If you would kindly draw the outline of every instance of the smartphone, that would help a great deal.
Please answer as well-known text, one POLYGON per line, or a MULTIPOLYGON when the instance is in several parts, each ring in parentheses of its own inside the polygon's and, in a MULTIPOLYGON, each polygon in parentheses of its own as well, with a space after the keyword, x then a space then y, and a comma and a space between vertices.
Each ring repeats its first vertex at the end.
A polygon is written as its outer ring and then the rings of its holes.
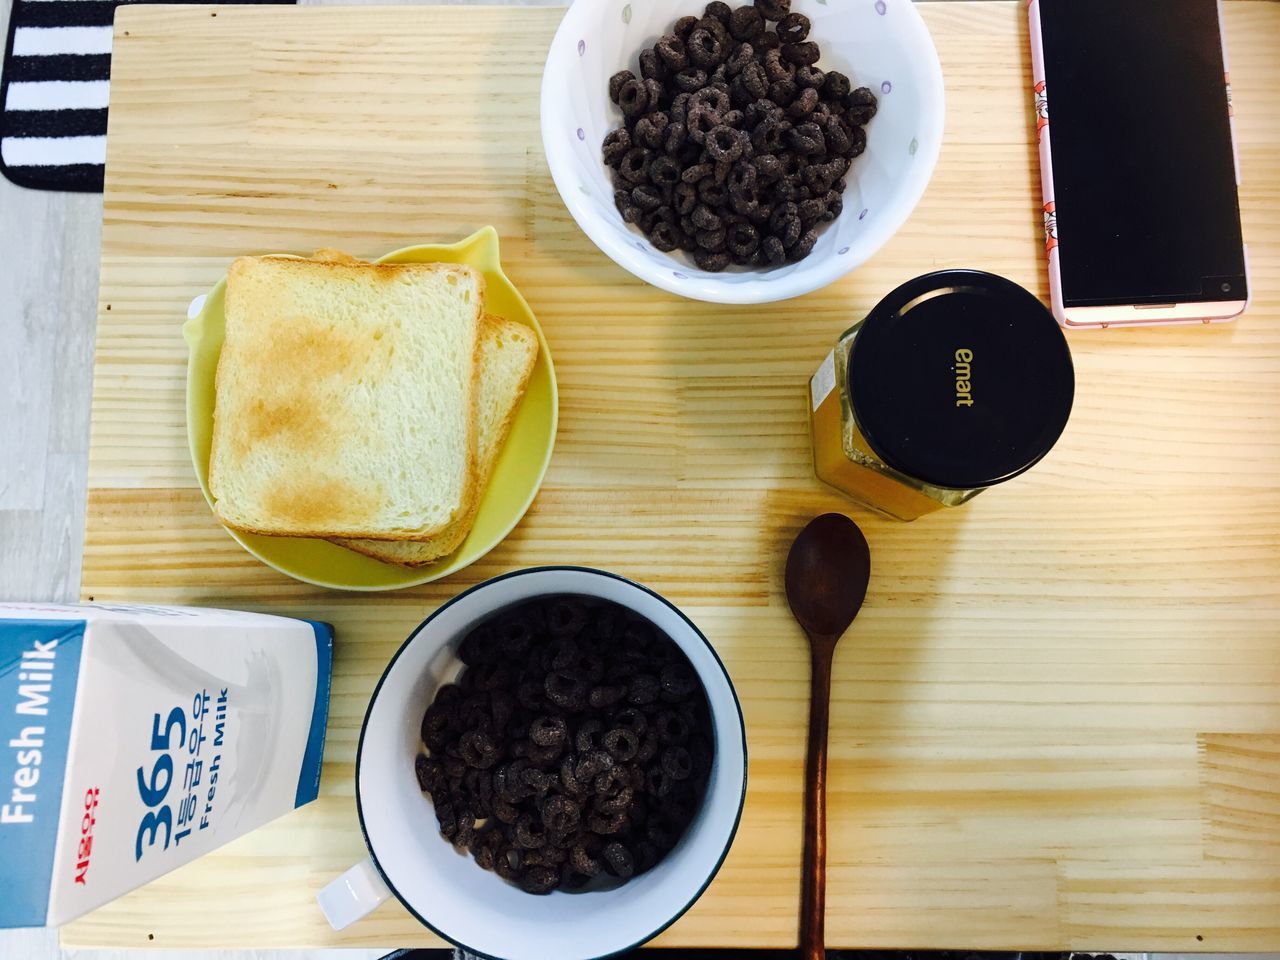
POLYGON ((1031 0, 1029 7, 1035 113, 1041 170, 1046 251, 1053 313, 1064 326, 1075 327, 1223 321, 1241 314, 1248 302, 1247 258, 1240 222, 1229 77, 1218 0, 1031 0))

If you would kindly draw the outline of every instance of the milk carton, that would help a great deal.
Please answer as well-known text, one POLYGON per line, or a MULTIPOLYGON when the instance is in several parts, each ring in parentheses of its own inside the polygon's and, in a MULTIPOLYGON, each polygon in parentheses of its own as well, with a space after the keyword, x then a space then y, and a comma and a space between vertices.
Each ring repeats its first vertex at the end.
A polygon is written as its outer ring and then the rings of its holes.
POLYGON ((226 610, 122 605, 0 604, 0 927, 62 924, 317 797, 330 687, 332 632, 328 624, 226 610))

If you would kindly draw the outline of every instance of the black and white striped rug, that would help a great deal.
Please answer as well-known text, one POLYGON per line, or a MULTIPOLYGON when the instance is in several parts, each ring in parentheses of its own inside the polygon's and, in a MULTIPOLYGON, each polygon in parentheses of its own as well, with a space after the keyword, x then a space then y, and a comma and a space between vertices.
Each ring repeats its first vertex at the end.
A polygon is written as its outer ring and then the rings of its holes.
MULTIPOLYGON (((26 187, 55 190, 101 192, 103 182, 113 18, 117 7, 133 0, 14 0, 0 88, 0 169, 9 180, 26 187)), ((291 3, 295 0, 250 0, 250 2, 291 3)), ((163 2, 197 2, 201 0, 159 0, 163 2)))

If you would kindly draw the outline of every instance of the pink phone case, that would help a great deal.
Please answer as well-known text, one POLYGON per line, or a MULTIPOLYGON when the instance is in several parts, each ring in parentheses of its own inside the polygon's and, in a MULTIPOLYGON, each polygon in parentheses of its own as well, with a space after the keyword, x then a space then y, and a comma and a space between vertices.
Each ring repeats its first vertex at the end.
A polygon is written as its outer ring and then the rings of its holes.
MULTIPOLYGON (((1198 323, 1225 322, 1235 317, 1142 320, 1084 323, 1077 321, 1068 323, 1063 303, 1050 142, 1049 106, 1045 74, 1039 0, 1028 0, 1028 13, 1031 50, 1033 94, 1042 190, 1042 212, 1051 306, 1053 314, 1062 325, 1072 327, 1147 326, 1198 323)), ((1237 187, 1241 183, 1224 28, 1220 29, 1228 108, 1237 187)), ((1219 25, 1223 25, 1222 2, 1217 0, 1219 25)), ((1245 271, 1248 275, 1248 252, 1246 244, 1244 250, 1245 271)))

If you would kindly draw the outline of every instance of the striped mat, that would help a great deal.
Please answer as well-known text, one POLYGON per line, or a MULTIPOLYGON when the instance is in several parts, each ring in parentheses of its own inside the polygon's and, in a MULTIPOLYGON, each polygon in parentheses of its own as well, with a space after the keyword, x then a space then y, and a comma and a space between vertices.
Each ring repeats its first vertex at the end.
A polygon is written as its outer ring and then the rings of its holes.
MULTIPOLYGON (((103 183, 113 17, 117 7, 134 0, 14 0, 0 88, 0 171, 15 184, 40 189, 101 192, 103 183)), ((251 0, 255 2, 291 3, 295 0, 251 0)), ((163 2, 198 2, 194 0, 159 0, 163 2)))

